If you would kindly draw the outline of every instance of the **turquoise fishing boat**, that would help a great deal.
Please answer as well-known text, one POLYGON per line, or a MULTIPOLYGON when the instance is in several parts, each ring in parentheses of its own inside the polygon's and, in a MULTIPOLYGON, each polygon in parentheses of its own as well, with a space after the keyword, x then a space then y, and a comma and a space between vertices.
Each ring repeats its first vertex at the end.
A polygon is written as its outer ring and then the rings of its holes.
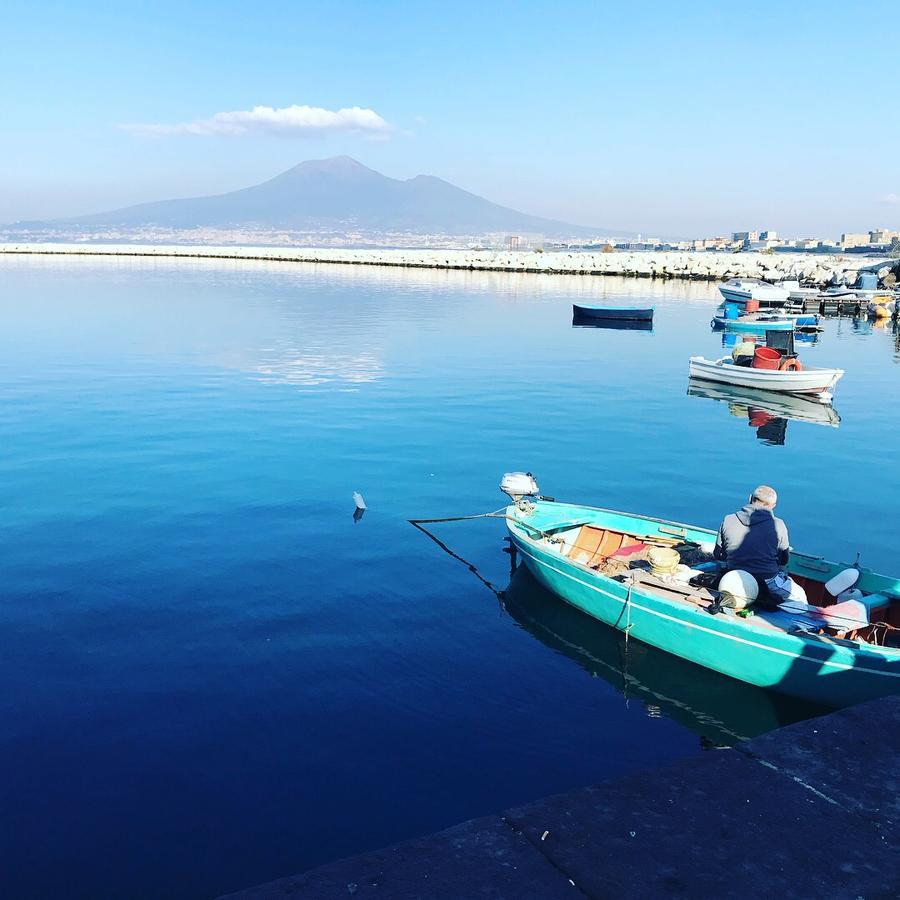
POLYGON ((767 331, 793 331, 797 324, 794 319, 785 317, 750 316, 736 319, 732 319, 718 315, 711 320, 710 326, 715 330, 724 330, 743 333, 763 333, 767 331))
POLYGON ((848 566, 792 551, 787 568, 793 580, 805 588, 810 604, 808 612, 758 611, 747 619, 728 611, 712 615, 719 592, 667 577, 659 577, 627 560, 633 546, 672 547, 697 570, 716 564, 696 564, 696 558, 710 553, 717 534, 712 530, 646 516, 565 503, 539 497, 532 478, 516 473, 505 477, 501 487, 513 500, 505 513, 509 534, 521 560, 541 584, 576 608, 638 640, 738 680, 834 708, 900 692, 900 647, 895 645, 900 623, 900 580, 856 566, 856 587, 870 613, 863 624, 829 617, 825 584, 848 566))

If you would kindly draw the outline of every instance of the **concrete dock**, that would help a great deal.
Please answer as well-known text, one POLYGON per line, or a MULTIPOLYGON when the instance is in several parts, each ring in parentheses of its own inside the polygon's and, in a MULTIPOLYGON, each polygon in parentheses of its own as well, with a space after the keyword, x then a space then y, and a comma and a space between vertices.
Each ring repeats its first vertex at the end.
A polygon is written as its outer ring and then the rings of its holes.
POLYGON ((900 771, 900 695, 782 728, 731 749, 712 750, 668 766, 548 798, 456 826, 436 834, 319 867, 313 870, 228 895, 229 900, 274 900, 278 898, 387 898, 391 900, 483 898, 604 898, 776 896, 780 898, 894 898, 900 896, 900 771))

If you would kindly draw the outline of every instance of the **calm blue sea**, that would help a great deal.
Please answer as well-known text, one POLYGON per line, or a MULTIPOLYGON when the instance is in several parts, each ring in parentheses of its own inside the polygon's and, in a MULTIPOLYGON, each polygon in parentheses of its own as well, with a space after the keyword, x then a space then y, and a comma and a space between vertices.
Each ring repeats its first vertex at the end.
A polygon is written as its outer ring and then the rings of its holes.
POLYGON ((895 573, 899 487, 898 349, 892 332, 830 320, 817 345, 803 345, 802 360, 848 370, 835 395, 840 427, 783 418, 739 401, 688 395, 687 356, 721 354, 723 339, 708 328, 718 292, 705 284, 245 263, 0 257, 0 879, 0 895, 12 898, 207 898, 519 803, 694 753, 815 712, 631 644, 626 654, 618 637, 547 595, 521 571, 510 584, 502 521, 435 525, 434 533, 506 595, 502 600, 406 519, 480 513, 503 505, 496 485, 505 470, 531 469, 548 495, 713 526, 760 481, 774 484, 795 546, 895 573), (653 333, 572 328, 571 302, 656 304, 653 333), (356 523, 351 492, 360 490, 370 508, 356 523))

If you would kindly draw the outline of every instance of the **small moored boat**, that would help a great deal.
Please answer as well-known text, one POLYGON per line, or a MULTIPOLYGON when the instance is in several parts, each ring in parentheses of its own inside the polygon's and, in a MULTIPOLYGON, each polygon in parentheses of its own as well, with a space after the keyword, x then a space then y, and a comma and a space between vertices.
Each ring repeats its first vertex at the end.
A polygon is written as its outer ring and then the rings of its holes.
POLYGON ((654 314, 654 307, 630 307, 604 306, 573 304, 573 312, 575 316, 584 319, 592 319, 618 322, 622 321, 635 322, 651 322, 654 314))
POLYGON ((733 318, 729 318, 723 314, 714 316, 710 324, 715 329, 725 329, 729 331, 761 333, 770 330, 790 331, 794 329, 796 324, 794 317, 786 316, 758 315, 754 314, 733 318))
POLYGON ((836 369, 801 366, 797 360, 790 360, 790 368, 759 368, 736 364, 731 357, 724 357, 717 360, 708 360, 701 356, 692 356, 689 362, 689 374, 691 378, 769 391, 815 396, 820 402, 831 402, 835 385, 844 374, 844 370, 836 369))
POLYGON ((748 618, 716 612, 721 598, 717 590, 689 583, 674 575, 657 574, 635 559, 663 546, 683 561, 678 574, 709 573, 717 564, 696 562, 711 551, 717 533, 712 530, 646 516, 542 499, 532 477, 517 473, 505 476, 501 487, 512 499, 505 512, 509 534, 521 560, 542 585, 576 608, 635 639, 738 680, 833 707, 900 692, 900 651, 896 639, 900 622, 900 581, 857 566, 851 567, 792 551, 787 567, 793 581, 803 587, 810 603, 768 612, 760 610, 748 618), (867 610, 860 619, 844 615, 845 602, 828 612, 835 600, 826 589, 850 572, 858 607, 867 610))
POLYGON ((782 306, 789 298, 789 290, 783 287, 766 282, 759 279, 743 278, 734 278, 718 286, 719 290, 726 301, 743 305, 749 300, 755 300, 763 307, 782 306))

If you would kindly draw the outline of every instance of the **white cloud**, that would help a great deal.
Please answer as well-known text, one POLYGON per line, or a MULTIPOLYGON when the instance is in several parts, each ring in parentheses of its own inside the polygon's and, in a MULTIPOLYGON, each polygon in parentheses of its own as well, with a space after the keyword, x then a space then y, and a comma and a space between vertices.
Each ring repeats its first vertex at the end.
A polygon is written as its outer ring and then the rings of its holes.
POLYGON ((900 194, 895 193, 891 192, 881 198, 881 203, 894 204, 900 204, 900 194))
POLYGON ((331 110, 303 105, 293 105, 285 108, 258 106, 248 110, 215 113, 212 117, 174 124, 124 124, 118 127, 137 135, 151 137, 174 135, 217 136, 238 136, 262 134, 308 138, 335 133, 351 133, 377 138, 385 138, 391 126, 373 110, 356 107, 331 110))

